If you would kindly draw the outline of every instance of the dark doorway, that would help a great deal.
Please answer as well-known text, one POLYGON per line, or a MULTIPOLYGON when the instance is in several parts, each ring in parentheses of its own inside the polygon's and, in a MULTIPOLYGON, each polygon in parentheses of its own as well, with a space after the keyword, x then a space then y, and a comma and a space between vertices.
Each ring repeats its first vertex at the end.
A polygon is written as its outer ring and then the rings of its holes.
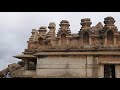
POLYGON ((111 64, 107 64, 109 65, 104 65, 104 78, 115 78, 115 65, 111 64))
POLYGON ((63 33, 61 36, 61 44, 62 46, 66 46, 66 34, 63 33))
POLYGON ((43 45, 43 38, 41 37, 40 36, 38 40, 40 45, 43 45))
POLYGON ((83 35, 83 44, 85 45, 89 45, 89 36, 88 32, 85 32, 83 35))
POLYGON ((113 32, 109 30, 107 33, 107 44, 114 44, 114 36, 113 32))
POLYGON ((36 70, 36 68, 37 60, 36 60, 32 59, 34 60, 29 60, 28 63, 28 70, 36 70))

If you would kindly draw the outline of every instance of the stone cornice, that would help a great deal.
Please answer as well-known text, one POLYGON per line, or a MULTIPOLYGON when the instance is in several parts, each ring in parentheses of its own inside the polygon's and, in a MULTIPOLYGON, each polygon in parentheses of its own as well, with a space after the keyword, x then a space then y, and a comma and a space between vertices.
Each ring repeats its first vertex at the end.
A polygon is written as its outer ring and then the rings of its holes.
POLYGON ((110 52, 105 51, 101 51, 97 52, 97 51, 92 52, 88 51, 89 52, 44 52, 33 54, 36 56, 44 56, 45 55, 54 56, 58 55, 56 56, 63 55, 98 55, 96 56, 101 55, 111 55, 114 56, 112 55, 118 56, 116 55, 120 56, 120 51, 118 52, 119 51, 115 52, 109 51, 110 52))

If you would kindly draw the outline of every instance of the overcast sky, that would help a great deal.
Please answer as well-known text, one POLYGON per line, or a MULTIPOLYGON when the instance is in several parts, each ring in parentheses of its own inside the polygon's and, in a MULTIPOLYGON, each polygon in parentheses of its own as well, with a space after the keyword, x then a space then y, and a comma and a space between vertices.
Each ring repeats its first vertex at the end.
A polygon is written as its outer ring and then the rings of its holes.
POLYGON ((27 48, 27 41, 31 35, 32 28, 33 29, 39 29, 40 26, 48 26, 49 24, 49 22, 55 22, 57 27, 56 28, 57 31, 59 28, 59 24, 61 20, 68 20, 71 26, 70 27, 72 33, 78 33, 78 30, 79 32, 81 26, 80 23, 82 18, 90 18, 92 22, 92 25, 90 26, 95 26, 98 22, 102 22, 103 25, 104 18, 108 16, 113 16, 116 21, 115 23, 119 30, 120 30, 120 12, 0 12, 0 70, 1 70, 7 67, 8 64, 14 63, 18 62, 19 59, 16 59, 12 57, 19 54, 20 54, 25 50, 23 49, 27 48))

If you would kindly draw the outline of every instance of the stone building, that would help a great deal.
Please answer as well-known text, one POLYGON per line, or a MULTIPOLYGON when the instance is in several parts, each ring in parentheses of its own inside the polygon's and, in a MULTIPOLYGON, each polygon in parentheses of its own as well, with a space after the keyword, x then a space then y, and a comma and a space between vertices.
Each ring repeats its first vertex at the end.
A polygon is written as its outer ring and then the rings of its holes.
POLYGON ((120 76, 120 32, 115 25, 115 21, 113 17, 107 17, 105 18, 104 19, 104 25, 100 22, 95 26, 91 26, 92 23, 90 19, 88 18, 81 19, 81 27, 79 31, 78 29, 78 33, 72 34, 70 28, 70 23, 66 20, 62 20, 59 25, 60 27, 56 35, 56 24, 53 22, 50 23, 48 27, 49 31, 48 32, 47 27, 43 26, 40 27, 39 30, 33 29, 31 33, 33 33, 27 42, 28 44, 27 50, 26 48, 22 55, 18 55, 13 57, 20 59, 25 62, 24 68, 15 71, 13 74, 14 77, 29 77, 33 78, 50 77, 65 77, 76 78, 74 77, 81 78, 119 78, 120 76))

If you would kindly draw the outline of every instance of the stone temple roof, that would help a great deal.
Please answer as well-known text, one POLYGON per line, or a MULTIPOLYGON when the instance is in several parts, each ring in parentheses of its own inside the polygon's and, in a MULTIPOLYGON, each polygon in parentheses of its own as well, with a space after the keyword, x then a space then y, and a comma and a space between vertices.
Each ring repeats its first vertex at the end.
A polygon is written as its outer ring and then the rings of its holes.
POLYGON ((63 20, 59 23, 70 23, 66 20, 63 20))
POLYGON ((44 26, 42 26, 38 29, 46 29, 48 27, 44 26))
POLYGON ((100 21, 95 27, 96 29, 101 30, 103 27, 102 23, 100 21))
POLYGON ((86 21, 90 22, 90 18, 84 18, 80 20, 82 21, 80 22, 86 22, 86 21))
POLYGON ((53 22, 50 22, 48 28, 51 27, 55 27, 57 25, 53 22))
POLYGON ((103 28, 103 26, 101 22, 97 22, 99 23, 97 25, 92 27, 91 29, 94 33, 92 34, 96 35, 99 35, 99 30, 102 30, 103 28))

